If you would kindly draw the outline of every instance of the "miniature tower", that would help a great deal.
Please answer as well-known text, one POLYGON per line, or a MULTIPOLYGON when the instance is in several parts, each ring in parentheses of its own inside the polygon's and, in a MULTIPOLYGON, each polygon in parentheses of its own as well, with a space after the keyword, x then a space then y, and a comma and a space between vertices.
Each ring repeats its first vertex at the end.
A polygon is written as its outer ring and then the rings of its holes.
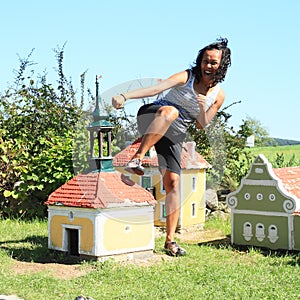
POLYGON ((96 103, 95 108, 93 114, 93 121, 87 128, 90 134, 90 170, 95 171, 114 171, 113 164, 112 152, 111 141, 111 132, 114 127, 114 125, 107 121, 107 115, 101 114, 100 108, 100 104, 101 98, 99 95, 99 85, 97 75, 96 78, 96 103))
POLYGON ((114 170, 111 143, 111 132, 114 126, 106 120, 107 116, 100 113, 100 101, 98 89, 98 82, 96 77, 96 105, 93 114, 93 121, 87 128, 90 133, 90 144, 91 148, 90 159, 90 168, 89 172, 78 174, 51 194, 45 203, 48 207, 48 248, 74 255, 105 259, 111 256, 125 255, 129 257, 152 256, 154 247, 154 232, 153 209, 156 203, 152 194, 119 172, 114 170))

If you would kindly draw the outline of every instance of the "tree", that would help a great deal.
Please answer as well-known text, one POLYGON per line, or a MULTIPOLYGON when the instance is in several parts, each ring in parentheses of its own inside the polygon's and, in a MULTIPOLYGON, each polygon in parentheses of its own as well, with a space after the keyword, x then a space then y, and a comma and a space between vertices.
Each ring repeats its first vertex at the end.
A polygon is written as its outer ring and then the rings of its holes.
POLYGON ((268 130, 264 127, 260 121, 252 117, 250 117, 248 116, 245 121, 243 121, 246 126, 251 130, 252 134, 254 134, 255 138, 255 145, 258 146, 266 146, 270 144, 273 140, 269 135, 268 130))

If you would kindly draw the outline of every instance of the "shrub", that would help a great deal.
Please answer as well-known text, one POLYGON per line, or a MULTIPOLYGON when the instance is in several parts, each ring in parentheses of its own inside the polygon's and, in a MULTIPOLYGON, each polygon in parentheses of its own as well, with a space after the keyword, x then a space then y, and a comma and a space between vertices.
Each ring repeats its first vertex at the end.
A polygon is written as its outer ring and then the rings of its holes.
POLYGON ((252 133, 251 128, 248 127, 247 122, 244 122, 237 131, 228 125, 228 121, 231 115, 225 111, 232 105, 237 103, 233 103, 219 112, 209 126, 204 130, 198 130, 195 125, 192 126, 188 129, 192 139, 196 142, 198 151, 212 166, 212 168, 207 170, 207 186, 216 189, 222 188, 226 189, 235 190, 240 183, 242 178, 246 175, 253 159, 253 155, 246 146, 246 140, 252 133))
MULTIPOLYGON (((56 49, 56 55, 58 66, 58 85, 56 89, 46 81, 46 75, 40 76, 36 81, 33 77, 33 71, 29 76, 25 76, 26 68, 33 64, 29 60, 30 55, 25 59, 20 59, 20 67, 14 85, 6 90, 0 97, 0 175, 0 203, 2 216, 16 215, 29 217, 44 216, 45 208, 42 204, 47 198, 50 193, 73 176, 73 157, 81 155, 74 152, 74 139, 76 135, 76 129, 83 113, 82 107, 84 103, 77 104, 71 82, 65 79, 62 66, 64 49, 56 49)), ((77 165, 78 169, 85 167, 82 165, 77 165)))

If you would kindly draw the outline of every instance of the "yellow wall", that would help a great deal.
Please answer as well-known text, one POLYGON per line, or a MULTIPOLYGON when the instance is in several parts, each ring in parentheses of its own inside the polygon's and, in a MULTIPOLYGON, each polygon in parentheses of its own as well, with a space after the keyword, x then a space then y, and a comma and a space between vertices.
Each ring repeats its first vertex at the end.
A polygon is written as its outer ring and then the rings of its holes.
POLYGON ((122 249, 130 249, 147 247, 151 243, 153 235, 152 220, 152 216, 148 216, 136 216, 134 217, 130 216, 121 218, 123 219, 108 218, 105 220, 103 228, 103 245, 106 251, 110 251, 122 249))
MULTIPOLYGON (((194 169, 188 170, 184 169, 181 176, 182 184, 181 183, 182 191, 182 199, 181 223, 181 227, 193 225, 198 224, 204 224, 205 220, 205 201, 204 196, 205 188, 205 169, 194 169), (194 192, 191 191, 192 187, 192 177, 197 177, 197 182, 196 191, 194 192), (191 208, 194 201, 196 204, 196 217, 192 218, 191 215, 191 208)), ((152 184, 156 190, 155 194, 157 202, 154 212, 154 226, 166 226, 165 222, 161 220, 160 204, 165 202, 165 193, 161 193, 161 182, 160 184, 161 177, 159 173, 152 175, 152 184)), ((140 176, 134 175, 130 175, 131 179, 138 184, 140 184, 140 176)), ((120 169, 121 173, 123 171, 120 169)))
POLYGON ((83 251, 88 252, 92 251, 94 240, 94 227, 92 222, 90 219, 84 218, 75 217, 71 222, 67 216, 52 216, 50 223, 50 239, 53 246, 59 248, 63 248, 63 224, 68 224, 72 225, 76 224, 76 226, 82 226, 80 232, 81 234, 80 239, 81 243, 80 248, 83 251))
POLYGON ((205 221, 205 209, 204 196, 205 188, 204 184, 205 182, 204 178, 205 174, 204 170, 183 170, 182 175, 182 196, 183 202, 181 216, 181 227, 184 227, 199 224, 203 224, 205 221), (195 191, 192 191, 192 178, 196 176, 196 186, 195 191), (195 217, 192 217, 192 203, 195 203, 196 214, 195 217))

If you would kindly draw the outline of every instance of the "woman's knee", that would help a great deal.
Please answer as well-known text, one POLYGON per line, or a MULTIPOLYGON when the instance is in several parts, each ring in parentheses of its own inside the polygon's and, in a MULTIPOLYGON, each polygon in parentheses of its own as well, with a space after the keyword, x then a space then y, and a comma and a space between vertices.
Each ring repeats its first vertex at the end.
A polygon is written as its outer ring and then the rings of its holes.
POLYGON ((159 108, 156 114, 158 116, 160 116, 167 120, 167 121, 172 122, 178 118, 179 114, 179 112, 175 107, 171 106, 163 106, 159 108))
POLYGON ((164 176, 164 186, 167 192, 175 191, 179 189, 179 185, 180 177, 178 174, 168 171, 167 170, 164 176))

